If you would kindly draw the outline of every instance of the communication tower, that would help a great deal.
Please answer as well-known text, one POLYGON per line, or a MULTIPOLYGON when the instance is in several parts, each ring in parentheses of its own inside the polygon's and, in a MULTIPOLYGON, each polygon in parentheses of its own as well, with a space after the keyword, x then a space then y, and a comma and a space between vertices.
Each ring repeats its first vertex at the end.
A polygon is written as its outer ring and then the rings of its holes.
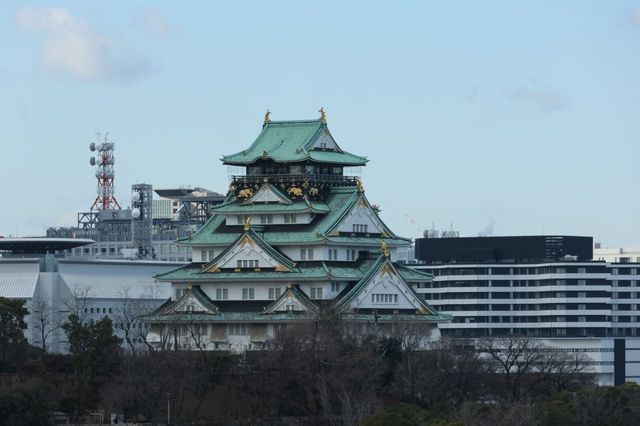
POLYGON ((97 167, 95 175, 98 181, 97 186, 97 196, 91 208, 93 210, 121 209, 120 205, 116 199, 114 193, 114 168, 115 158, 114 156, 115 144, 108 141, 108 132, 102 135, 99 131, 96 135, 97 139, 97 143, 91 143, 89 147, 92 152, 96 152, 96 156, 90 158, 90 164, 97 167))
POLYGON ((148 184, 132 184, 131 227, 133 247, 138 250, 137 254, 138 258, 147 259, 155 257, 153 251, 152 245, 153 231, 153 215, 152 211, 153 201, 153 192, 152 185, 148 184))

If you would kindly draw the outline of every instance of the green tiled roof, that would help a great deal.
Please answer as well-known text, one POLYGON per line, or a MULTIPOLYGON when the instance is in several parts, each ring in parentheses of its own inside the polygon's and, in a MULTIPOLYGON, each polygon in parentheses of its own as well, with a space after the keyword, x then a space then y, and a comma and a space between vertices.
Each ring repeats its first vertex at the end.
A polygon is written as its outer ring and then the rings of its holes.
POLYGON ((276 261, 283 266, 291 271, 295 270, 296 263, 275 248, 266 243, 260 235, 256 233, 253 229, 250 228, 242 234, 230 245, 210 262, 202 268, 201 274, 206 274, 208 269, 214 266, 232 250, 236 245, 240 244, 245 237, 248 238, 276 261))
MULTIPOLYGON (((349 212, 358 201, 362 198, 366 200, 364 193, 359 192, 358 187, 333 187, 330 192, 325 205, 331 210, 324 215, 319 216, 309 225, 300 224, 293 226, 287 226, 285 231, 281 225, 268 226, 268 231, 260 234, 267 243, 274 246, 322 244, 329 242, 346 245, 351 244, 363 246, 379 247, 382 239, 390 246, 407 245, 411 240, 396 236, 389 231, 389 238, 357 236, 333 236, 328 234, 349 212)), ((216 214, 194 234, 190 237, 179 240, 181 244, 193 246, 227 246, 233 243, 242 233, 242 225, 232 226, 226 226, 226 215, 216 214)), ((257 204, 253 206, 255 210, 257 204)))
POLYGON ((271 191, 276 197, 280 199, 280 203, 285 204, 292 204, 292 200, 286 195, 276 186, 272 184, 268 183, 264 183, 249 199, 240 204, 246 205, 250 205, 254 204, 254 199, 261 191, 266 190, 271 191))
POLYGON ((327 214, 331 209, 323 202, 303 200, 304 201, 296 202, 291 204, 269 203, 244 204, 235 202, 225 203, 211 208, 212 212, 223 215, 250 214, 264 214, 273 213, 277 214, 308 213, 327 214))
MULTIPOLYGON (((387 257, 381 255, 365 274, 361 280, 341 297, 336 303, 336 307, 340 309, 344 309, 359 295, 365 290, 369 283, 385 266, 389 266, 394 271, 404 280, 401 273, 396 269, 387 257)), ((426 312, 432 315, 437 315, 437 312, 416 293, 410 285, 406 285, 407 289, 412 292, 420 304, 421 308, 426 312)))
POLYGON ((278 298, 264 308, 263 314, 273 315, 278 312, 270 312, 274 309, 280 304, 283 299, 290 297, 297 301, 302 306, 309 312, 317 312, 318 308, 304 292, 300 290, 297 285, 292 285, 287 287, 286 291, 281 294, 278 298))
MULTIPOLYGON (((169 315, 164 315, 153 313, 142 317, 141 319, 147 322, 158 323, 172 323, 176 322, 193 323, 203 322, 214 323, 232 323, 236 322, 243 323, 254 323, 295 322, 312 320, 316 317, 313 315, 297 313, 278 313, 265 315, 261 312, 221 312, 216 315, 212 315, 193 313, 184 313, 169 315)), ((394 323, 401 322, 441 322, 450 321, 452 317, 447 314, 438 314, 409 315, 405 314, 392 315, 388 314, 379 315, 367 314, 342 314, 342 319, 347 321, 362 322, 394 323)))
MULTIPOLYGON (((242 270, 237 272, 233 271, 221 271, 213 273, 202 273, 205 265, 201 263, 193 263, 165 273, 159 274, 154 277, 160 281, 192 283, 221 282, 246 281, 275 282, 300 282, 337 281, 356 282, 362 279, 377 259, 368 258, 354 262, 332 262, 316 261, 298 262, 291 272, 260 271, 242 270)), ((423 282, 431 279, 431 275, 420 273, 409 268, 397 266, 397 271, 406 282, 423 282)))
POLYGON ((345 152, 338 148, 338 151, 324 151, 311 149, 316 139, 327 126, 320 120, 306 120, 302 121, 274 121, 265 124, 257 138, 248 149, 232 155, 225 156, 221 159, 225 164, 234 165, 249 165, 260 159, 269 159, 282 163, 312 161, 352 166, 358 166, 365 165, 368 160, 366 158, 345 152))

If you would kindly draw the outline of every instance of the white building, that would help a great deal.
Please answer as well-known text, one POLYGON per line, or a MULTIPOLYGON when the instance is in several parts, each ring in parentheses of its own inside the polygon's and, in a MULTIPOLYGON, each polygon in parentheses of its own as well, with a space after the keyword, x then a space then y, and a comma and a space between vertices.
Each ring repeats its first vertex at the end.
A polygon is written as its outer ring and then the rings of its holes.
MULTIPOLYGON (((144 346, 143 338, 146 334, 146 325, 139 321, 135 317, 151 311, 170 297, 170 285, 155 282, 153 275, 173 269, 181 264, 164 262, 140 261, 87 260, 63 258, 62 252, 93 242, 89 240, 37 238, 0 239, 0 297, 25 300, 30 313, 27 322, 28 327, 26 334, 28 342, 36 346, 41 346, 43 328, 47 336, 45 340, 50 352, 65 352, 67 347, 66 335, 60 326, 73 311, 86 320, 97 320, 105 316, 113 320, 115 334, 122 338, 128 333, 132 344, 140 347, 144 346)), ((123 345, 130 346, 123 339, 123 345)))
POLYGON ((594 248, 593 259, 609 262, 619 263, 640 262, 640 247, 618 248, 607 247, 603 248, 599 243, 596 243, 594 248))
POLYGON ((623 264, 592 261, 542 262, 536 263, 459 263, 420 265, 415 268, 434 275, 433 281, 419 284, 416 289, 436 310, 453 315, 453 322, 440 324, 441 334, 445 337, 460 339, 480 339, 488 337, 517 336, 539 339, 545 344, 562 351, 588 353, 592 370, 601 384, 618 384, 628 381, 640 382, 640 316, 637 311, 640 306, 640 263, 623 264))

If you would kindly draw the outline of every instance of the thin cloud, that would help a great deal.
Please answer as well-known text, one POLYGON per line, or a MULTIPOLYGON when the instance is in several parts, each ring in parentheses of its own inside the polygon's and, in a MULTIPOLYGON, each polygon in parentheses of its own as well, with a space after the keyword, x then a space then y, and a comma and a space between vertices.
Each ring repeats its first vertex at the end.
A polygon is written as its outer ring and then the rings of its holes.
POLYGON ((25 31, 44 34, 43 46, 39 54, 39 65, 42 70, 53 75, 70 77, 77 80, 90 82, 99 81, 131 81, 149 73, 151 69, 150 63, 145 56, 133 50, 125 44, 101 33, 83 21, 73 16, 67 9, 57 8, 46 9, 23 7, 18 10, 15 20, 18 26, 25 31))
POLYGON ((529 80, 529 82, 515 86, 508 87, 505 92, 505 95, 509 100, 526 104, 543 111, 556 111, 567 107, 570 103, 559 90, 546 83, 536 79, 529 80))
POLYGON ((134 22, 146 33, 149 35, 159 37, 166 37, 178 31, 178 28, 171 23, 158 11, 149 7, 143 7, 134 18, 134 22))
POLYGON ((640 5, 634 12, 632 16, 632 20, 635 25, 640 26, 640 5))

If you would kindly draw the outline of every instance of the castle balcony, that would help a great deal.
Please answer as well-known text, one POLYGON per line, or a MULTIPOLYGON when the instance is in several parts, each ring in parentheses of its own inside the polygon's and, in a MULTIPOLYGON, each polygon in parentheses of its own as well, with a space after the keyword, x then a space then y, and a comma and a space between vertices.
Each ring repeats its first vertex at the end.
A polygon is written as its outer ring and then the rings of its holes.
POLYGON ((326 174, 253 174, 251 175, 235 175, 230 177, 233 184, 260 184, 266 181, 273 184, 278 184, 283 183, 287 184, 307 181, 309 183, 328 184, 342 186, 356 186, 358 177, 354 176, 349 176, 326 174))

